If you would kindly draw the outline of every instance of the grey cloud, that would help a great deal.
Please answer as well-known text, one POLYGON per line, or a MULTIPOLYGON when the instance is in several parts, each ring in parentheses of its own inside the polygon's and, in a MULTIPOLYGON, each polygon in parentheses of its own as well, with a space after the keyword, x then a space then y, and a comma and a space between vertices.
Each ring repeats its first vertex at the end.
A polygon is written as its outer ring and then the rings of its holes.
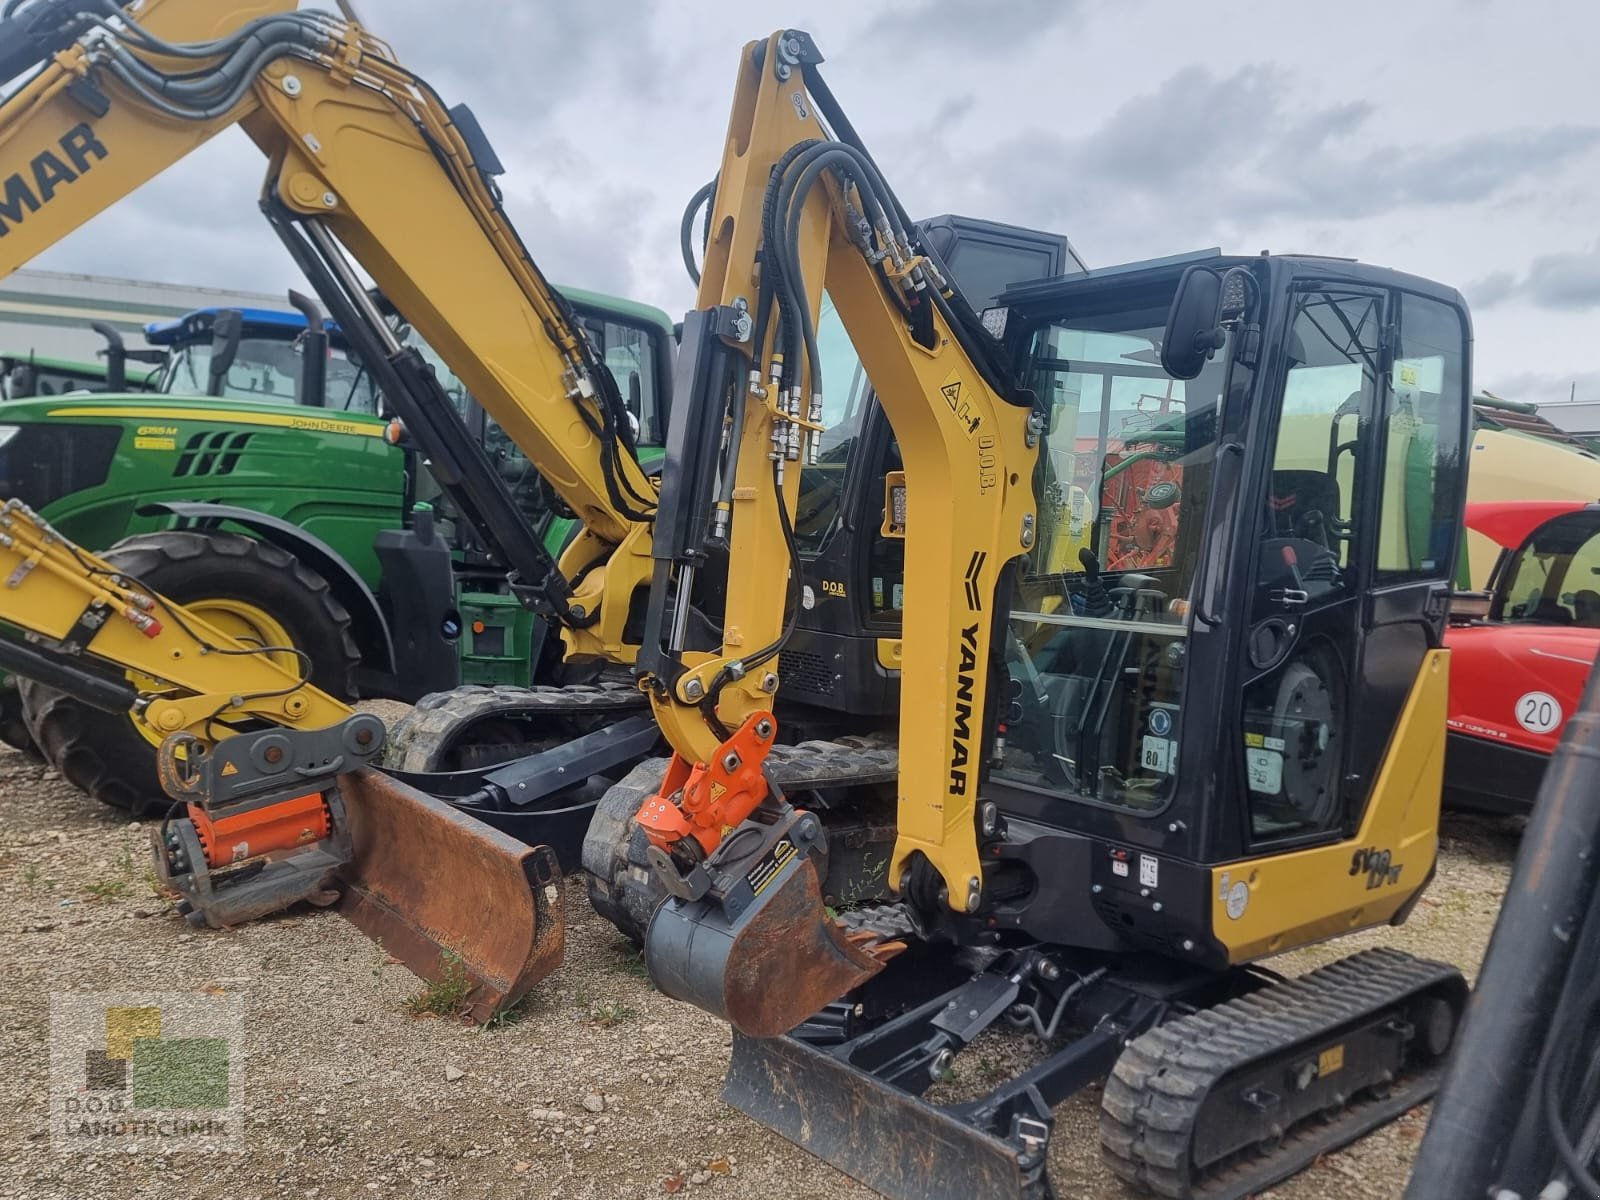
POLYGON ((1600 244, 1587 250, 1544 255, 1534 258, 1525 273, 1496 272, 1479 281, 1467 293, 1479 306, 1486 307, 1512 300, 1523 300, 1545 308, 1561 310, 1582 310, 1600 305, 1600 244))
POLYGON ((865 35, 894 46, 953 53, 1015 54, 1020 45, 1079 18, 1083 8, 1079 0, 1013 0, 975 5, 969 0, 914 0, 889 7, 867 25, 865 35))
POLYGON ((1600 303, 1600 245, 1587 251, 1546 255, 1534 259, 1521 286, 1523 293, 1537 303, 1550 308, 1588 308, 1600 303))
POLYGON ((1498 271, 1482 277, 1466 285, 1462 292, 1473 310, 1485 309, 1498 305, 1512 298, 1518 290, 1518 278, 1510 271, 1498 271))
POLYGON ((423 76, 451 103, 469 97, 480 112, 494 111, 538 124, 548 110, 563 102, 583 103, 603 81, 608 87, 623 79, 636 95, 659 85, 659 72, 650 68, 657 40, 651 33, 651 19, 657 8, 647 0, 606 0, 605 4, 509 2, 442 6, 432 0, 368 0, 357 9, 394 48, 400 61, 423 76))
POLYGON ((1373 145, 1367 129, 1375 108, 1364 101, 1343 101, 1309 109, 1297 108, 1287 72, 1272 65, 1249 65, 1224 76, 1200 64, 1180 70, 1153 91, 1128 100, 1095 131, 1079 138, 1038 130, 991 146, 974 175, 994 180, 973 190, 977 203, 1013 201, 997 182, 1027 175, 1031 220, 1060 224, 1069 211, 1081 231, 1088 216, 1115 228, 1133 225, 1165 229, 1163 244, 1176 228, 1192 229, 1203 239, 1234 230, 1245 216, 1257 224, 1277 218, 1350 221, 1405 209, 1465 205, 1493 200, 1523 177, 1559 167, 1600 145, 1600 126, 1567 125, 1543 130, 1474 134, 1433 145, 1373 145))

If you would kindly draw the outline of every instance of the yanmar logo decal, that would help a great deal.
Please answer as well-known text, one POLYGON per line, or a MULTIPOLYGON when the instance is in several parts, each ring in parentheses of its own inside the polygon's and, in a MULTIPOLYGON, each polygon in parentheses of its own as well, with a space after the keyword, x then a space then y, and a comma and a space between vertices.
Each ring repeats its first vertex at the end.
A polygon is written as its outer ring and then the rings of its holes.
POLYGON ((986 552, 974 551, 964 575, 964 586, 968 611, 982 612, 980 578, 986 559, 986 552))
POLYGON ((13 226, 20 225, 28 213, 35 213, 54 199, 60 186, 72 183, 91 169, 94 161, 104 160, 109 154, 87 123, 80 123, 59 139, 56 150, 47 150, 33 157, 26 170, 10 175, 0 185, 0 237, 5 237, 13 226))
POLYGON ((977 651, 978 624, 974 624, 961 630, 959 647, 960 655, 952 723, 952 746, 949 775, 951 795, 966 795, 969 783, 968 766, 970 760, 971 726, 975 697, 975 678, 978 658, 977 651))

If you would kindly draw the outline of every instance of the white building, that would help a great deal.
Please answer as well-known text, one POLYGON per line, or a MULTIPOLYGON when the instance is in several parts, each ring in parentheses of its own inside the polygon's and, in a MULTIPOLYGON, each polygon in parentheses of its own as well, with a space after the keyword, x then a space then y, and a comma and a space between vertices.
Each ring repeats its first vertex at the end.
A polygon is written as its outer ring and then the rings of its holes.
POLYGON ((176 317, 199 308, 216 307, 287 309, 286 295, 199 287, 23 269, 0 281, 0 354, 25 355, 92 361, 104 342, 89 326, 90 321, 105 321, 120 331, 130 349, 146 345, 141 334, 146 324, 176 317))

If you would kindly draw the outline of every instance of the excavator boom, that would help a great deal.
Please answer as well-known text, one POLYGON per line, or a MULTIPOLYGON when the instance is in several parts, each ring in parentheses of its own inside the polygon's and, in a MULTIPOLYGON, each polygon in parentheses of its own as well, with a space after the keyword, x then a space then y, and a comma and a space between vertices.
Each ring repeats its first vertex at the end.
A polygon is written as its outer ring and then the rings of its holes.
POLYGON ((942 904, 960 913, 975 909, 981 888, 975 821, 977 750, 994 628, 993 597, 1007 563, 1032 546, 1036 517, 1031 480, 998 467, 1024 460, 1043 426, 1031 398, 1010 388, 940 268, 911 241, 910 223, 815 71, 822 58, 807 34, 786 30, 744 49, 715 193, 697 311, 685 324, 668 457, 681 467, 663 486, 650 619, 639 658, 658 718, 678 753, 662 791, 639 812, 658 874, 673 897, 652 922, 645 949, 657 986, 727 1017, 744 1032, 765 1037, 786 1030, 873 975, 902 945, 893 938, 851 937, 824 913, 817 871, 822 840, 814 817, 790 808, 759 774, 772 734, 751 745, 746 730, 769 726, 776 662, 791 625, 800 573, 792 529, 801 465, 812 455, 825 403, 815 329, 824 290, 833 299, 897 434, 913 511, 907 523, 902 696, 918 698, 901 713, 906 745, 935 738, 939 750, 900 759, 897 839, 888 870, 891 885, 942 893, 942 904), (730 564, 720 650, 694 650, 674 616, 694 608, 696 567, 721 542, 730 564), (724 426, 740 431, 724 463, 694 457, 724 426))
MULTIPOLYGON (((109 0, 21 0, 0 16, 0 77, 18 80, 0 104, 0 277, 19 267, 227 128, 240 125, 266 158, 262 213, 323 299, 458 510, 503 554, 517 596, 560 628, 572 657, 627 663, 635 651, 624 624, 643 595, 656 487, 639 466, 619 389, 567 305, 533 264, 499 204, 497 158, 469 108, 451 108, 351 16, 299 10, 293 0, 145 0, 125 8, 109 0), (559 563, 551 557, 419 354, 399 344, 362 283, 357 264, 437 351, 585 527, 559 563)), ((336 875, 350 915, 424 975, 463 972, 475 983, 470 1010, 481 1019, 560 963, 561 939, 553 855, 502 837, 445 804, 361 766, 382 744, 367 720, 307 683, 311 664, 293 648, 244 646, 64 538, 15 503, 5 510, 0 568, 16 557, 0 616, 38 641, 0 646, 0 664, 104 708, 127 711, 152 740, 166 736, 164 783, 188 814, 164 824, 155 849, 159 872, 185 896, 193 921, 221 926, 302 899, 328 901, 336 875), (297 770, 290 786, 284 762, 321 763, 297 770), (365 739, 340 751, 336 734, 365 739)))
POLYGON ((0 26, 12 71, 38 67, 0 106, 0 276, 10 273, 230 126, 241 126, 267 158, 261 208, 379 382, 387 401, 428 456, 431 470, 466 516, 500 546, 527 601, 560 625, 572 656, 627 662, 634 654, 623 625, 648 576, 648 538, 656 491, 633 455, 632 436, 618 389, 567 306, 534 265, 502 209, 494 178, 501 168, 473 113, 463 105, 449 108, 381 42, 358 25, 281 0, 215 4, 202 0, 148 0, 134 14, 112 4, 33 0, 0 26), (425 363, 393 338, 357 279, 352 256, 473 393, 585 527, 558 564, 553 562, 488 460, 478 452, 425 363))

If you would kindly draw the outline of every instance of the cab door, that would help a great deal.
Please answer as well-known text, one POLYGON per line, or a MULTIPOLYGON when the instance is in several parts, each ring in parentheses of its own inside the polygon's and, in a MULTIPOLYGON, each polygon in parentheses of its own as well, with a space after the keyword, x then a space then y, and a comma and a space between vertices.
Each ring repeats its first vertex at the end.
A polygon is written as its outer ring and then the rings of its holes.
POLYGON ((1441 646, 1465 489, 1463 456, 1469 418, 1468 331, 1465 314, 1446 301, 1411 293, 1319 285, 1296 290, 1284 379, 1270 421, 1274 452, 1261 494, 1251 626, 1247 636, 1240 714, 1251 844, 1258 846, 1315 842, 1350 832, 1360 823, 1391 735, 1428 651, 1441 646))
POLYGON ((1375 532, 1370 590, 1364 602, 1365 639, 1358 684, 1361 719, 1351 730, 1346 782, 1352 827, 1362 817, 1393 732, 1427 651, 1443 646, 1449 600, 1462 536, 1461 521, 1467 481, 1466 456, 1471 445, 1470 327, 1464 310, 1434 297, 1401 291, 1392 306, 1383 410, 1375 448, 1380 462, 1375 508, 1368 519, 1375 532))
POLYGON ((1293 290, 1285 362, 1273 404, 1260 414, 1255 434, 1273 447, 1265 470, 1257 480, 1253 583, 1238 714, 1239 745, 1247 791, 1247 842, 1257 847, 1320 841, 1344 830, 1352 800, 1345 771, 1364 636, 1363 603, 1377 532, 1373 526, 1380 475, 1379 425, 1386 392, 1384 333, 1390 298, 1381 290, 1319 285, 1293 290))

